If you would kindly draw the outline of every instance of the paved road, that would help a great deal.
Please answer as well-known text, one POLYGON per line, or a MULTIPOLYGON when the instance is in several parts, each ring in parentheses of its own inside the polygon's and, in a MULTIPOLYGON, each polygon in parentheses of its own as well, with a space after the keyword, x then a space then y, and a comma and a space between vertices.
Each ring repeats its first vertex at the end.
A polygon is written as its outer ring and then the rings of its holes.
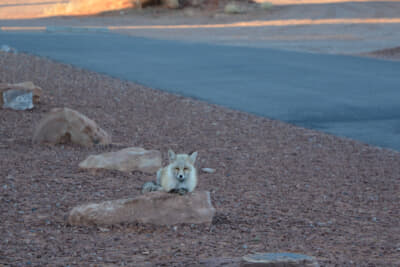
MULTIPOLYGON (((0 25, 2 29, 9 27, 44 27, 48 26, 57 27, 92 27, 107 28, 129 35, 156 39, 223 44, 251 47, 282 49, 294 51, 308 51, 329 54, 359 54, 399 46, 400 42, 400 0, 390 0, 391 2, 378 0, 363 2, 356 2, 349 0, 342 0, 349 2, 294 5, 278 5, 269 10, 263 10, 252 4, 243 6, 247 11, 241 14, 229 15, 219 12, 188 8, 177 10, 173 12, 161 9, 145 9, 137 10, 133 9, 125 10, 123 14, 116 12, 108 15, 73 17, 64 16, 34 19, 35 8, 46 9, 44 5, 30 5, 5 7, 0 5, 0 25), (254 25, 250 27, 230 27, 233 22, 249 22, 254 25), (14 18, 22 16, 26 17, 30 15, 31 19, 5 19, 13 17, 14 13, 14 18), (220 26, 213 28, 203 28, 211 24, 220 26), (184 27, 194 25, 201 26, 196 28, 184 27), (163 27, 157 28, 150 28, 156 25, 163 27), (179 27, 166 27, 178 24, 179 27), (257 27, 257 22, 261 22, 257 27)), ((318 0, 268 0, 275 3, 294 2, 323 2, 318 0)), ((0 0, 7 3, 47 2, 47 0, 0 0)), ((90 3, 96 5, 91 10, 95 10, 98 6, 96 1, 78 1, 90 3)), ((55 3, 64 0, 48 0, 55 3)), ((80 9, 80 4, 73 7, 80 9)))
POLYGON ((340 136, 345 136, 375 145, 400 150, 400 63, 373 59, 282 51, 264 48, 235 47, 155 40, 108 33, 0 33, 0 44, 7 44, 20 50, 120 78, 140 83, 151 87, 200 99, 213 103, 310 128, 320 130, 340 136))

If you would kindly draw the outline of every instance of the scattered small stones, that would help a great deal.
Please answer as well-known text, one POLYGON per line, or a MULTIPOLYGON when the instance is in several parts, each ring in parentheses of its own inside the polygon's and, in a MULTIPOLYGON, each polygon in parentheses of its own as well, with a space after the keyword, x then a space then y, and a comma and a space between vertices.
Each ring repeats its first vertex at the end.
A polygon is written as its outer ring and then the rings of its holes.
POLYGON ((206 223, 211 224, 215 211, 210 199, 210 193, 206 191, 198 191, 183 196, 162 192, 153 192, 142 195, 135 198, 114 200, 98 203, 94 203, 78 206, 72 209, 69 215, 68 222, 72 225, 110 225, 124 223, 131 223, 135 222, 159 225, 172 225, 182 223, 193 223, 197 224, 206 223))
MULTIPOLYGON (((34 267, 53 261, 58 265, 94 265, 96 258, 91 252, 97 252, 105 264, 152 266, 157 265, 174 265, 191 266, 199 258, 237 257, 271 248, 287 247, 309 255, 315 255, 322 266, 397 266, 400 244, 394 237, 399 235, 399 219, 394 215, 398 209, 397 194, 400 160, 398 152, 391 151, 261 118, 183 99, 93 73, 23 54, 14 56, 0 53, 3 81, 13 77, 48 77, 39 83, 45 89, 53 90, 54 101, 33 112, 0 111, 0 143, 7 145, 7 149, 1 148, 0 208, 3 212, 2 223, 6 230, 0 243, 2 250, 0 262, 5 265, 24 265, 28 259, 34 267), (88 155, 107 152, 100 148, 87 149, 68 147, 64 150, 26 145, 26 134, 31 132, 31 124, 41 112, 57 103, 70 103, 78 110, 84 106, 88 115, 100 112, 106 114, 98 124, 112 127, 119 145, 116 151, 133 142, 159 148, 168 146, 190 150, 198 146, 210 154, 200 163, 200 167, 212 167, 224 173, 218 177, 205 173, 199 182, 200 188, 210 190, 214 205, 218 210, 210 227, 198 225, 193 229, 184 224, 175 228, 136 224, 120 224, 109 227, 110 232, 101 232, 95 227, 66 227, 62 220, 64 212, 68 213, 74 206, 67 207, 68 203, 81 204, 88 202, 132 197, 140 194, 140 185, 149 179, 137 172, 119 177, 117 172, 102 172, 95 176, 84 173, 75 166, 88 155), (285 157, 299 146, 303 149, 295 156, 285 157), (216 137, 213 121, 217 121, 221 136, 216 137), (187 121, 187 132, 179 128, 181 121, 187 121), (239 147, 242 151, 227 156, 233 147, 239 147), (325 223, 333 220, 333 225, 317 226, 317 221, 325 223), (379 243, 369 239, 379 233, 379 243), (30 237, 29 229, 34 229, 37 237, 30 237), (25 237, 33 241, 28 245, 23 244, 25 237), (248 246, 247 253, 241 247, 245 242, 248 246), (113 97, 122 98, 120 103, 114 102, 113 97), (308 227, 311 218, 316 228, 308 227), (149 255, 141 255, 142 250, 149 250, 149 255), (102 89, 98 95, 91 88, 102 89), (256 243, 252 240, 257 236, 262 239, 256 243), (308 142, 309 136, 314 136, 314 142, 308 142), (338 210, 346 216, 335 216, 338 210), (377 223, 373 223, 372 216, 377 216, 377 223), (122 95, 117 88, 125 88, 122 95), (21 210, 25 211, 24 215, 17 214, 21 210), (317 148, 319 142, 324 149, 317 148), (32 207, 39 209, 31 213, 32 207), (305 236, 313 237, 310 242, 305 236), (236 131, 243 128, 252 130, 236 131)), ((229 259, 221 259, 222 264, 212 266, 234 266, 229 259)))
POLYGON ((101 169, 118 170, 124 172, 131 172, 137 170, 150 173, 154 173, 161 167, 162 161, 160 152, 156 150, 146 150, 142 148, 136 147, 130 147, 119 151, 113 152, 104 153, 99 155, 92 155, 87 158, 79 164, 79 167, 85 169, 101 169))
POLYGON ((103 144, 103 145, 111 143, 111 137, 92 120, 77 111, 67 108, 56 108, 52 110, 40 121, 35 130, 33 138, 33 142, 38 143, 42 143, 44 142, 53 144, 66 143, 70 143, 70 142, 84 146, 91 146, 97 144, 103 144))

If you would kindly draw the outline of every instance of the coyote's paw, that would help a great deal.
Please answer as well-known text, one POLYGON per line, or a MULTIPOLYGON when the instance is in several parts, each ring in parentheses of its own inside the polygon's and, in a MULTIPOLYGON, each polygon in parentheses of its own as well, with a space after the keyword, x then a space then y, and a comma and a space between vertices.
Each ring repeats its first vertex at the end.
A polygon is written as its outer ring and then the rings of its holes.
POLYGON ((175 188, 177 189, 173 189, 168 192, 172 193, 176 193, 180 195, 184 195, 189 192, 188 191, 186 188, 175 188))
POLYGON ((158 191, 162 190, 162 187, 153 182, 146 182, 142 187, 142 193, 150 192, 154 191, 158 191))

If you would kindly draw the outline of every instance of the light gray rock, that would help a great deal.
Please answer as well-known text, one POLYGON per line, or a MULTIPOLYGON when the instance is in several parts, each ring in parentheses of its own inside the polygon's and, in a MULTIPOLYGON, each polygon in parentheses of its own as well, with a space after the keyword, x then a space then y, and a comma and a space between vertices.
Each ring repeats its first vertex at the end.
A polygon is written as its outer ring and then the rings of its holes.
POLYGON ((183 196, 162 192, 153 192, 138 196, 137 198, 122 199, 82 205, 72 209, 69 215, 68 222, 72 225, 110 225, 122 223, 132 223, 136 222, 153 224, 158 225, 172 225, 181 223, 200 224, 205 223, 210 224, 214 215, 215 211, 211 203, 209 191, 198 191, 183 196))
POLYGON ((315 258, 307 255, 293 253, 287 252, 282 253, 262 253, 247 255, 242 258, 242 262, 240 266, 247 267, 318 267, 319 265, 315 258))
POLYGON ((53 144, 64 143, 68 143, 70 142, 84 146, 91 146, 97 144, 103 144, 103 145, 111 143, 111 137, 92 120, 77 111, 67 108, 55 108, 50 111, 38 124, 35 130, 33 138, 33 142, 38 143, 44 142, 53 144))
POLYGON ((5 44, 1 46, 0 51, 3 52, 8 53, 12 53, 17 54, 17 50, 15 48, 11 47, 8 45, 5 44))
POLYGON ((156 150, 146 150, 142 148, 135 147, 131 147, 114 152, 110 152, 97 155, 92 155, 90 156, 79 164, 79 167, 85 169, 101 169, 118 170, 124 172, 131 172, 137 170, 150 173, 154 173, 161 167, 162 161, 160 152, 156 150))
POLYGON ((40 97, 42 93, 42 89, 29 81, 27 82, 17 83, 13 84, 5 83, 0 83, 0 107, 4 108, 8 108, 16 110, 23 110, 32 109, 35 104, 39 104, 40 100, 40 97))
POLYGON ((20 90, 8 90, 4 92, 3 93, 3 108, 7 108, 17 110, 28 110, 33 108, 34 107, 33 102, 33 96, 32 92, 27 92, 20 90))

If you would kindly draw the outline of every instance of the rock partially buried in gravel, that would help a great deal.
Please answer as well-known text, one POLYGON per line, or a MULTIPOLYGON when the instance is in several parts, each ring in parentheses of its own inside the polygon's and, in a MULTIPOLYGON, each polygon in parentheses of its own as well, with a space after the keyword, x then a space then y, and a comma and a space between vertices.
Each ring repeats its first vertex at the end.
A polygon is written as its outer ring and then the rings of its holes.
POLYGON ((84 146, 91 146, 95 144, 103 144, 103 145, 111 143, 111 137, 93 121, 77 111, 67 108, 54 108, 40 121, 35 130, 33 138, 33 142, 38 143, 44 142, 53 144, 66 143, 70 142, 84 146))
POLYGON ((8 108, 16 110, 21 110, 32 109, 35 105, 40 103, 40 97, 42 93, 42 89, 29 81, 27 82, 18 83, 14 84, 4 83, 0 83, 0 107, 4 108, 8 108))
POLYGON ((110 152, 97 155, 92 155, 90 156, 79 164, 79 167, 85 169, 101 169, 118 170, 124 172, 131 172, 137 170, 150 173, 154 173, 161 167, 162 161, 160 152, 156 150, 146 150, 142 148, 135 147, 131 147, 114 152, 110 152))
POLYGON ((315 258, 307 255, 292 253, 259 253, 255 254, 247 255, 242 258, 242 262, 240 266, 247 267, 318 267, 319 265, 315 258))
POLYGON ((181 223, 200 224, 204 223, 211 224, 215 210, 211 203, 209 191, 198 191, 183 196, 162 192, 153 192, 138 196, 137 198, 122 199, 89 204, 78 206, 72 209, 69 215, 68 222, 72 225, 110 225, 122 223, 132 223, 136 222, 153 224, 158 225, 172 225, 181 223))

